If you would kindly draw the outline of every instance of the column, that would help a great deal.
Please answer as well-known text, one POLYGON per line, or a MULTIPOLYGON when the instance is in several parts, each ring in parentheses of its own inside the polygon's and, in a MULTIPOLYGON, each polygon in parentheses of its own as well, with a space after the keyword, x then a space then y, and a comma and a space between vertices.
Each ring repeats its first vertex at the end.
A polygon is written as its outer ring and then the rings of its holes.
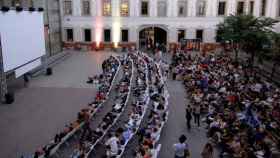
POLYGON ((178 1, 179 0, 168 0, 167 3, 167 16, 170 17, 177 17, 178 9, 178 5, 177 7, 178 1))
POLYGON ((96 0, 91 1, 93 0, 90 1, 91 17, 92 16, 97 16, 97 4, 96 0))
POLYGON ((149 8, 149 12, 151 17, 157 17, 157 0, 150 0, 149 3, 150 4, 149 8))
POLYGON ((196 37, 196 29, 194 28, 187 28, 186 34, 186 38, 189 39, 195 39, 196 37))
POLYGON ((76 16, 81 16, 81 1, 79 0, 72 0, 73 15, 76 16))
POLYGON ((168 42, 171 43, 177 43, 177 28, 175 27, 170 27, 169 30, 169 37, 168 42))
POLYGON ((216 34, 216 30, 212 28, 208 28, 204 30, 204 41, 202 42, 209 43, 213 43, 217 40, 215 40, 216 34))
POLYGON ((4 71, 3 59, 2 52, 1 39, 1 35, 0 37, 0 69, 1 77, 0 75, 1 82, 0 80, 1 84, 0 82, 1 86, 0 84, 1 88, 0 86, 1 90, 0 92, 1 94, 1 101, 4 102, 5 100, 5 94, 7 94, 8 90, 7 88, 6 75, 4 71))
POLYGON ((262 1, 258 0, 253 1, 255 2, 254 11, 254 16, 259 17, 260 15, 261 2, 262 1))
POLYGON ((102 1, 100 0, 96 0, 96 15, 98 16, 102 16, 102 9, 103 11, 102 5, 102 1))
POLYGON ((188 16, 195 17, 196 15, 196 0, 189 0, 188 3, 188 16))

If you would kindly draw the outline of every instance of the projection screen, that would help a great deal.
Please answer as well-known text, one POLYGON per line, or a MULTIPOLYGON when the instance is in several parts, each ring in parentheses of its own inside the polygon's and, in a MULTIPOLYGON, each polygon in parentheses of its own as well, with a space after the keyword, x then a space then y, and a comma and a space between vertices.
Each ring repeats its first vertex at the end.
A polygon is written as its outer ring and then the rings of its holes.
MULTIPOLYGON (((31 69, 35 68, 34 66, 39 64, 32 64, 33 62, 37 62, 45 53, 45 46, 44 29, 43 12, 32 12, 26 11, 18 12, 14 11, 10 11, 5 13, 0 12, 0 38, 2 46, 2 54, 3 58, 4 72, 13 71, 17 69, 22 69, 26 68, 31 69), (33 67, 27 66, 28 65, 34 65, 33 67)), ((26 70, 20 70, 23 71, 28 71, 26 70)))

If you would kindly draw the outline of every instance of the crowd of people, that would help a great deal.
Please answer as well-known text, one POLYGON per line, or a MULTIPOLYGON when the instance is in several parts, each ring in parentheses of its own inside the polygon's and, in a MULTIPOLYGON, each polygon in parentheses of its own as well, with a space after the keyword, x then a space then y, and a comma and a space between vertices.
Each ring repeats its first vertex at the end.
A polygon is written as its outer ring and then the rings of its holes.
POLYGON ((131 104, 132 108, 128 115, 128 119, 123 126, 118 128, 115 132, 108 134, 108 138, 105 142, 106 150, 106 157, 110 158, 114 157, 118 158, 122 156, 127 145, 130 140, 131 140, 138 130, 142 121, 147 110, 149 101, 148 76, 147 64, 146 63, 141 57, 134 54, 132 54, 131 57, 133 59, 135 68, 136 68, 135 74, 136 78, 136 84, 134 88, 133 89, 133 95, 135 99, 133 99, 133 103, 131 104))
POLYGON ((198 127, 200 124, 200 115, 206 116, 203 120, 207 123, 209 141, 206 145, 202 153, 203 158, 207 158, 213 154, 213 146, 217 146, 220 150, 220 157, 249 158, 271 158, 272 155, 277 153, 280 145, 280 133, 279 129, 280 117, 280 93, 279 89, 256 75, 257 71, 253 69, 248 65, 237 62, 225 54, 216 55, 212 54, 203 55, 197 54, 175 53, 172 58, 172 63, 170 67, 173 80, 182 80, 187 91, 187 96, 191 101, 190 105, 186 105, 186 116, 188 129, 191 129, 190 121, 194 116, 198 127))
POLYGON ((88 124, 91 117, 96 113, 108 96, 113 80, 117 72, 117 70, 120 64, 118 60, 114 57, 110 56, 107 60, 104 61, 103 73, 100 76, 98 80, 99 86, 97 93, 93 102, 89 104, 86 108, 81 109, 81 110, 77 115, 77 120, 65 126, 63 130, 60 133, 56 134, 53 140, 42 148, 37 149, 33 156, 33 158, 45 157, 49 157, 50 155, 55 153, 62 144, 73 135, 82 128, 84 129, 88 128, 88 124))
POLYGON ((156 155, 158 154, 157 147, 157 143, 160 137, 160 134, 163 127, 167 120, 168 116, 168 94, 167 90, 164 85, 163 76, 162 77, 161 67, 155 63, 152 59, 146 56, 144 58, 148 64, 149 76, 150 93, 150 97, 152 102, 152 108, 148 116, 147 124, 142 128, 138 130, 138 139, 139 137, 137 148, 134 157, 139 158, 152 158, 157 157, 156 155))
MULTIPOLYGON (((117 95, 114 101, 114 103, 111 111, 107 113, 100 123, 96 129, 92 129, 89 124, 87 127, 82 130, 82 133, 78 144, 74 152, 71 157, 72 158, 83 158, 87 157, 99 142, 100 142, 110 129, 116 122, 122 114, 123 111, 127 104, 131 89, 131 81, 133 73, 133 66, 131 61, 128 57, 120 58, 122 67, 123 74, 122 78, 120 82, 117 86, 117 95)), ((115 136, 118 136, 118 131, 115 136)), ((112 151, 115 152, 113 147, 112 151)))

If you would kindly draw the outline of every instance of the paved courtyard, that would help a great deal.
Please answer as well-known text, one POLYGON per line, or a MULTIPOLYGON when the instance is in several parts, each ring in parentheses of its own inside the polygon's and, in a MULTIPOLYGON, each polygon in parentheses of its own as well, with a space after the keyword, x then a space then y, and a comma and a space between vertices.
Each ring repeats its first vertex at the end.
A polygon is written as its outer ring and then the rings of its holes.
POLYGON ((76 119, 77 113, 80 109, 86 106, 88 102, 92 101, 96 90, 94 86, 85 83, 89 75, 98 74, 101 70, 101 64, 104 59, 113 54, 108 52, 98 52, 82 53, 72 52, 70 56, 62 62, 54 66, 53 70, 54 74, 51 76, 46 76, 42 75, 32 79, 28 88, 18 89, 15 93, 15 102, 10 105, 0 105, 0 158, 16 158, 23 154, 28 154, 33 153, 35 149, 49 142, 57 132, 63 129, 64 125, 76 119))
MULTIPOLYGON (((28 154, 33 153, 35 149, 45 144, 51 140, 55 134, 61 130, 64 125, 75 119, 79 110, 87 105, 92 100, 96 90, 94 86, 85 83, 89 75, 100 73, 102 61, 111 55, 116 55, 115 53, 103 52, 91 52, 85 53, 71 52, 71 55, 62 62, 53 67, 54 76, 46 76, 43 75, 33 78, 28 88, 20 89, 16 91, 16 100, 14 104, 10 105, 0 105, 0 157, 11 158, 16 158, 23 154, 28 154)), ((170 158, 174 156, 172 145, 177 142, 180 135, 184 134, 188 137, 188 141, 191 151, 191 156, 195 158, 199 158, 202 148, 207 140, 205 135, 206 131, 203 127, 199 128, 193 128, 191 132, 187 131, 185 120, 185 107, 188 102, 185 91, 181 82, 177 81, 168 80, 167 85, 170 95, 169 101, 170 113, 168 121, 163 130, 161 135, 160 142, 162 146, 159 158, 170 158)), ((165 61, 170 61, 170 56, 165 55, 165 61)), ((107 107, 101 111, 106 111, 107 107)))

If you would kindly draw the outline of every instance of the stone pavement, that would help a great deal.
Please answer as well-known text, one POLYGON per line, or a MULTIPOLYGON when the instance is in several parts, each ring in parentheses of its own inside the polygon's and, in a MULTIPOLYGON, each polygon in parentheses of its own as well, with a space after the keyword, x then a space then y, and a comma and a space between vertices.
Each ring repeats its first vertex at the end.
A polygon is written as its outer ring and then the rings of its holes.
POLYGON ((177 143, 179 138, 181 134, 185 134, 188 138, 187 142, 189 145, 192 158, 201 158, 200 154, 207 140, 206 135, 206 131, 204 127, 197 127, 192 122, 192 128, 189 132, 187 129, 185 115, 185 108, 189 101, 186 97, 186 93, 184 87, 180 81, 174 81, 168 80, 167 85, 170 96, 169 101, 169 111, 170 111, 168 120, 162 132, 161 137, 159 142, 162 146, 159 156, 159 158, 170 158, 174 157, 173 144, 177 143))
POLYGON ((113 53, 107 52, 97 52, 83 53, 73 52, 71 56, 64 61, 56 65, 53 69, 54 74, 51 76, 40 76, 32 79, 28 88, 18 89, 15 93, 15 102, 10 105, 0 105, 0 158, 16 158, 23 154, 28 154, 33 153, 36 149, 49 142, 54 136, 58 132, 63 129, 64 125, 76 119, 78 111, 92 101, 96 90, 94 86, 85 83, 89 75, 98 74, 101 70, 101 62, 113 53))

